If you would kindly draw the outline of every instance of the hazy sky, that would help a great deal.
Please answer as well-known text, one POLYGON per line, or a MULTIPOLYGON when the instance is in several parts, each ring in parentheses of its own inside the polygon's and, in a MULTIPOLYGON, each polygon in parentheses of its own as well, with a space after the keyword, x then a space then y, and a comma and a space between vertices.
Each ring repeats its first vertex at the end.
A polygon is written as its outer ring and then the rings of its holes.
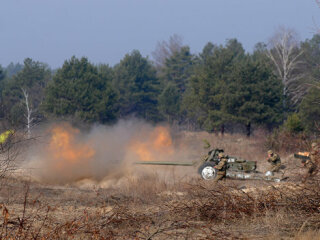
POLYGON ((182 36, 185 44, 189 45, 193 53, 199 53, 208 41, 221 45, 227 38, 237 38, 243 45, 247 51, 251 51, 256 42, 268 40, 278 26, 281 25, 294 28, 300 36, 301 40, 312 37, 316 23, 320 24, 320 10, 314 0, 0 0, 0 64, 5 67, 11 62, 23 62, 23 58, 30 57, 35 60, 48 63, 53 68, 60 67, 64 61, 74 55, 78 57, 87 56, 92 63, 106 63, 113 65, 122 59, 124 55, 134 49, 138 49, 145 56, 150 56, 158 41, 166 40, 175 33, 182 36))

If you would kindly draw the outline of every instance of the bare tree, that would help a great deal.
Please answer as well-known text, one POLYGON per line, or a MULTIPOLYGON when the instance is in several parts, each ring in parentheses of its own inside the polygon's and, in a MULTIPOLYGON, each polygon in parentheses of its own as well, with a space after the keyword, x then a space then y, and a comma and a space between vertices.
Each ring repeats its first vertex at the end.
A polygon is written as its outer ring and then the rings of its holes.
POLYGON ((24 101, 26 108, 26 114, 25 112, 24 117, 26 118, 27 136, 29 140, 31 136, 31 130, 32 124, 34 120, 33 116, 32 118, 33 109, 31 109, 29 102, 29 95, 25 88, 21 88, 22 91, 24 96, 24 101))
MULTIPOLYGON (((316 34, 319 34, 320 32, 320 28, 318 24, 317 23, 317 22, 313 16, 312 18, 314 26, 314 29, 313 29, 316 34)), ((315 2, 318 6, 320 9, 320 0, 315 0, 315 2)))
POLYGON ((286 108, 286 98, 289 97, 293 104, 295 104, 300 101, 306 90, 305 86, 298 84, 304 74, 300 70, 303 62, 299 59, 304 52, 299 48, 299 44, 297 40, 297 35, 294 30, 288 28, 280 27, 278 30, 270 40, 269 45, 269 50, 267 51, 267 55, 272 62, 275 67, 276 73, 281 80, 283 84, 283 107, 286 108))
POLYGON ((173 55, 173 53, 180 51, 180 50, 182 47, 182 37, 176 34, 175 34, 171 36, 170 37, 168 41, 164 41, 158 42, 156 48, 152 53, 153 58, 155 62, 157 68, 160 68, 164 66, 165 62, 166 59, 173 55))

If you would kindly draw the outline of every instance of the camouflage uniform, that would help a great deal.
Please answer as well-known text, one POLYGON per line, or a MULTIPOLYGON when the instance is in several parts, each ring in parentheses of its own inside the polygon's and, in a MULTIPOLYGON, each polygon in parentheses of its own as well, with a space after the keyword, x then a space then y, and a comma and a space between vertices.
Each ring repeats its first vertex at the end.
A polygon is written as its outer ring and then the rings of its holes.
POLYGON ((14 131, 12 130, 8 130, 0 134, 0 145, 1 151, 4 151, 4 148, 5 146, 8 142, 14 133, 14 131))
POLYGON ((316 143, 312 143, 312 149, 309 156, 309 159, 307 159, 304 165, 306 166, 308 170, 306 175, 305 178, 305 179, 312 176, 316 175, 318 171, 318 167, 319 153, 318 145, 316 143))
POLYGON ((215 177, 214 182, 218 182, 218 181, 223 179, 226 175, 226 169, 227 159, 222 153, 218 153, 220 154, 218 155, 220 159, 220 160, 219 164, 214 167, 214 168, 218 170, 218 172, 216 178, 215 177))
POLYGON ((269 150, 268 152, 268 156, 269 156, 267 160, 270 164, 271 162, 271 168, 270 166, 269 171, 274 172, 278 172, 280 170, 281 164, 281 160, 279 155, 275 153, 274 154, 272 150, 269 150))

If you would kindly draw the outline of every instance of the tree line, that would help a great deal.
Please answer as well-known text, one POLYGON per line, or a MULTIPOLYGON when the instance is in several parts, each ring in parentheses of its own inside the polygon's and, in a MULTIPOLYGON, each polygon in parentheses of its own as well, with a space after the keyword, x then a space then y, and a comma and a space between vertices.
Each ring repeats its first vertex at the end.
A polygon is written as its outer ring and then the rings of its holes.
POLYGON ((274 35, 268 43, 257 43, 252 53, 247 53, 238 39, 229 39, 223 46, 208 42, 199 54, 191 53, 189 46, 184 45, 180 37, 174 34, 168 41, 159 42, 154 52, 152 59, 142 56, 138 50, 134 50, 124 56, 119 63, 113 66, 106 64, 92 64, 86 56, 81 58, 71 57, 61 67, 53 71, 47 64, 27 58, 23 64, 10 64, 5 68, 0 66, 0 118, 2 124, 29 129, 35 124, 44 120, 65 119, 90 123, 113 124, 117 119, 135 117, 154 123, 166 121, 171 124, 183 126, 189 129, 205 130, 211 132, 239 129, 245 129, 250 136, 252 125, 265 127, 269 129, 284 126, 294 132, 305 131, 313 132, 319 130, 320 110, 320 36, 316 35, 302 42, 298 42, 293 30, 281 28, 274 35))

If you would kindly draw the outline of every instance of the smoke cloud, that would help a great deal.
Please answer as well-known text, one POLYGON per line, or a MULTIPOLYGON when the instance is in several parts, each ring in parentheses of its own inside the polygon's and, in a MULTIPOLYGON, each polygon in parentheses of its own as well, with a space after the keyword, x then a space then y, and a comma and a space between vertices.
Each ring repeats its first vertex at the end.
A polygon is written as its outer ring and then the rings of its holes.
MULTIPOLYGON (((26 157, 28 168, 32 170, 34 176, 41 181, 53 183, 66 183, 78 181, 85 179, 92 179, 95 181, 100 181, 108 179, 119 179, 134 172, 137 167, 133 163, 139 161, 165 161, 190 162, 197 160, 194 153, 197 146, 188 142, 185 138, 174 132, 167 126, 153 126, 142 121, 136 120, 129 120, 127 121, 119 121, 115 126, 104 126, 98 125, 91 127, 89 131, 81 131, 67 123, 61 123, 51 124, 39 130, 40 134, 44 136, 31 147, 26 157)), ((138 168, 149 169, 153 167, 148 166, 138 168)))

